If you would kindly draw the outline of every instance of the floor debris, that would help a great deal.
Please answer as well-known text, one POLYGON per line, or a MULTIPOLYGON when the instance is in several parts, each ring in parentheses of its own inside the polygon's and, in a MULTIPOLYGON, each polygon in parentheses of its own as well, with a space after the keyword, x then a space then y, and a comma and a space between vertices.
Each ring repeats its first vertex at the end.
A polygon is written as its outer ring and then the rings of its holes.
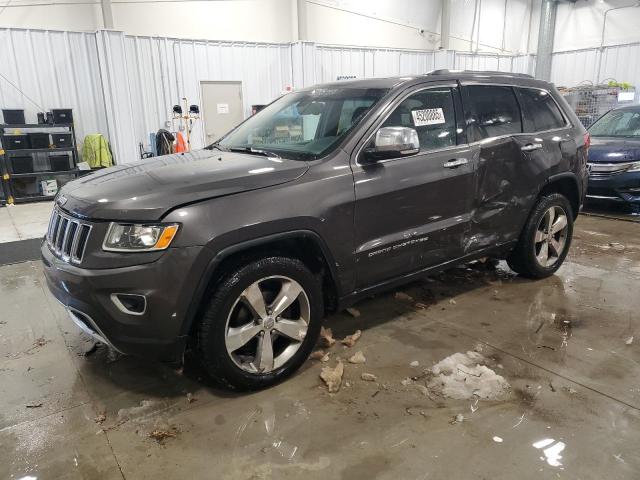
POLYGON ((427 386, 431 391, 453 399, 469 399, 475 396, 482 399, 495 399, 501 397, 509 390, 510 386, 505 379, 486 366, 487 360, 484 356, 477 352, 469 351, 465 354, 459 352, 450 356, 433 366, 431 370, 432 378, 428 381, 427 386))
POLYGON ((37 402, 33 402, 25 405, 26 408, 31 408, 29 409, 35 408, 39 408, 43 406, 44 405, 40 402, 36 403, 37 402))
POLYGON ((326 352, 325 351, 320 349, 321 350, 317 350, 312 353, 309 358, 313 360, 321 360, 326 354, 326 352))
POLYGON ((631 345, 633 343, 634 337, 635 336, 632 336, 628 338, 625 342, 626 345, 631 345))
POLYGON ((35 347, 41 347, 45 345, 51 341, 49 340, 47 340, 43 337, 37 338, 33 345, 35 347))
POLYGON ((462 423, 464 420, 464 415, 460 413, 459 413, 451 420, 450 424, 462 423))
POLYGON ((358 340, 361 336, 362 334, 361 330, 356 330, 353 334, 349 335, 342 340, 341 343, 346 346, 349 347, 353 347, 358 340))
POLYGON ((427 309, 429 306, 426 304, 420 302, 416 302, 418 303, 415 303, 415 307, 421 309, 427 309))
POLYGON ((622 244, 617 242, 610 242, 609 245, 611 248, 617 251, 621 251, 625 250, 626 246, 622 244))
POLYGON ((403 292, 397 292, 394 294, 394 298, 398 300, 411 302, 414 300, 413 297, 403 292))
POLYGON ((102 424, 106 419, 106 414, 104 413, 100 413, 94 418, 94 422, 98 424, 102 424))
POLYGON ((356 318, 360 317, 361 314, 359 310, 351 307, 352 308, 347 308, 346 310, 352 317, 356 318))
POLYGON ((197 399, 192 393, 187 393, 186 396, 187 402, 190 404, 198 400, 197 399))
POLYGON ((321 327, 320 336, 320 342, 322 346, 329 348, 333 346, 336 342, 336 341, 333 337, 333 333, 331 328, 327 328, 321 327))
POLYGON ((452 305, 456 305, 457 303, 455 299, 449 299, 449 303, 452 305))
POLYGON ((419 361, 416 360, 409 363, 410 367, 414 368, 419 367, 420 364, 419 361))
POLYGON ((343 362, 339 360, 335 368, 332 368, 328 366, 322 368, 320 375, 320 377, 324 382, 328 389, 329 393, 335 393, 339 391, 342 382, 342 378, 344 373, 344 367, 343 362))
POLYGON ((348 359, 349 363, 356 364, 362 364, 366 363, 366 359, 362 351, 358 351, 352 356, 348 359))
POLYGON ((494 436, 493 439, 494 442, 498 443, 502 443, 503 441, 503 439, 502 438, 498 436, 494 436))
POLYGON ((429 396, 429 391, 427 387, 421 384, 417 383, 413 383, 409 386, 413 389, 417 391, 424 396, 429 396))
POLYGON ((377 381, 377 376, 373 374, 369 373, 362 373, 360 378, 364 381, 373 382, 377 381))
POLYGON ((149 437, 154 439, 161 445, 167 438, 175 438, 180 431, 175 427, 171 427, 168 429, 163 429, 157 428, 148 434, 149 437))

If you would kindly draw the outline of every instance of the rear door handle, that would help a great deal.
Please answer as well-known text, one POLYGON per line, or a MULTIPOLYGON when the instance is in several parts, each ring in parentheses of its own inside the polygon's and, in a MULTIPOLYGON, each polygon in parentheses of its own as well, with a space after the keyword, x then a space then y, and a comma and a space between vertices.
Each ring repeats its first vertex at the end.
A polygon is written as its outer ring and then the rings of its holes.
POLYGON ((544 147, 541 143, 530 143, 521 147, 521 150, 525 152, 529 152, 541 149, 544 147))
POLYGON ((457 159, 451 160, 443 164, 443 167, 448 168, 456 168, 460 166, 465 165, 468 163, 468 159, 464 158, 459 158, 461 159, 457 159))

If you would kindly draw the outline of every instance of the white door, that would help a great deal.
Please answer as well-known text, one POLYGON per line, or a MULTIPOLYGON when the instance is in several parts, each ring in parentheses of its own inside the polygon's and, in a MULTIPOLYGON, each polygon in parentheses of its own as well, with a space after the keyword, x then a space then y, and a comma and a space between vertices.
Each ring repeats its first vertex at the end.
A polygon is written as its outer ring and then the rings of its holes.
POLYGON ((233 128, 244 120, 242 93, 242 84, 238 81, 212 81, 210 82, 201 82, 203 116, 204 120, 205 136, 205 144, 208 145, 216 141, 233 128))

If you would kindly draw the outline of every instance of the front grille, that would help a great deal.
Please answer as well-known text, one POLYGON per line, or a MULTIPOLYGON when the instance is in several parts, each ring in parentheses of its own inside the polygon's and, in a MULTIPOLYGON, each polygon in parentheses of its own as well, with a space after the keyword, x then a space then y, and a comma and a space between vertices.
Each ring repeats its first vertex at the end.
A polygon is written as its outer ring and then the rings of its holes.
POLYGON ((55 207, 51 216, 46 236, 47 243, 52 252, 64 261, 77 264, 81 263, 90 233, 92 228, 90 224, 79 220, 63 213, 55 207))
POLYGON ((634 162, 628 162, 626 163, 589 163, 588 165, 590 169, 589 174, 589 178, 607 178, 627 171, 634 162))

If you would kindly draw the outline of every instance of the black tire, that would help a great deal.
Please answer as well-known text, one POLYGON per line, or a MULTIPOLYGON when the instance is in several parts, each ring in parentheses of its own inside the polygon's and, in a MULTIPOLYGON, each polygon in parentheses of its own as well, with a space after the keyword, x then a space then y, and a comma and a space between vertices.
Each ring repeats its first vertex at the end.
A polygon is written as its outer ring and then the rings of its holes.
POLYGON ((320 280, 299 260, 290 258, 273 256, 260 259, 244 264, 230 272, 217 286, 202 317, 197 329, 197 343, 199 356, 205 369, 212 378, 227 388, 234 390, 255 390, 269 387, 282 381, 298 369, 308 357, 318 340, 323 312, 323 299, 320 280), (302 288, 308 300, 309 316, 307 331, 297 351, 282 365, 267 373, 247 372, 234 361, 226 346, 227 320, 244 290, 255 282, 271 276, 284 276, 296 281, 302 288))
POLYGON ((553 275, 561 267, 570 247, 573 230, 573 213, 571 205, 566 197, 558 193, 553 193, 539 198, 530 215, 519 239, 518 243, 507 259, 508 264, 512 270, 525 277, 539 279, 553 275), (565 241, 562 251, 555 262, 548 266, 544 266, 536 259, 536 233, 545 213, 552 207, 562 208, 567 218, 567 225, 565 241))

